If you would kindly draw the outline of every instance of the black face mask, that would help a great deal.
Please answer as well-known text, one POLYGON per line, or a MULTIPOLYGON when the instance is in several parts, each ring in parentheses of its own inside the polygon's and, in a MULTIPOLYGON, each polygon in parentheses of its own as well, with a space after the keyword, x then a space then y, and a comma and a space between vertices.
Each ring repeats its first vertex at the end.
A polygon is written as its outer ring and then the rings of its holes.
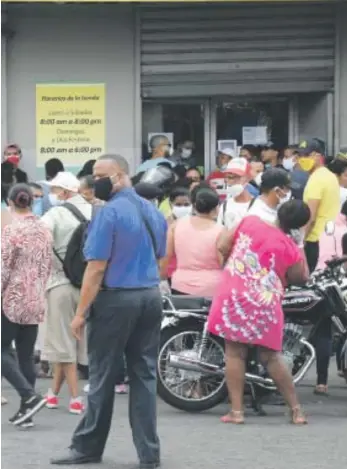
POLYGON ((98 199, 106 202, 111 198, 112 194, 113 185, 111 180, 110 177, 104 177, 99 179, 94 182, 94 189, 95 197, 98 199))

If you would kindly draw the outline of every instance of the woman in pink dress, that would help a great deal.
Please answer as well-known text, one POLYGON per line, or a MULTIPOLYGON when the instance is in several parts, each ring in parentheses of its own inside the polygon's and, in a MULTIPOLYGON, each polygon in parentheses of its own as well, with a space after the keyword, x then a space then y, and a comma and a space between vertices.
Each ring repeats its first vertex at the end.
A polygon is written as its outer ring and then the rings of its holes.
POLYGON ((304 226, 310 218, 309 206, 298 200, 294 200, 281 205, 278 214, 278 227, 269 224, 254 216, 246 216, 229 238, 229 256, 215 295, 208 320, 208 328, 209 332, 223 338, 225 343, 226 377, 232 408, 228 414, 222 418, 223 423, 244 423, 243 408, 244 380, 248 344, 260 347, 260 359, 267 369, 291 409, 292 422, 296 424, 307 423, 301 410, 290 373, 281 356, 284 320, 281 303, 286 283, 301 284, 307 281, 308 273, 306 261, 300 246, 296 245, 288 233, 304 226))

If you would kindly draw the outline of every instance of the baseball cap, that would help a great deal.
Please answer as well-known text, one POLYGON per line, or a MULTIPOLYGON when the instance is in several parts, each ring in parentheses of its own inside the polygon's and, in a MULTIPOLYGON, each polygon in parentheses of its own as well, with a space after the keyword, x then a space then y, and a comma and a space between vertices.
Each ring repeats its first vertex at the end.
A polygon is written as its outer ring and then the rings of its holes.
POLYGON ((51 187, 56 187, 72 192, 78 192, 80 186, 80 182, 76 177, 75 175, 70 172, 64 172, 58 172, 57 175, 50 181, 46 183, 51 187))
POLYGON ((230 161, 227 166, 227 167, 224 172, 238 175, 239 176, 244 176, 248 174, 250 170, 250 166, 248 162, 245 158, 239 157, 240 158, 235 158, 230 161))
POLYGON ((325 143, 321 140, 317 138, 312 138, 312 139, 301 141, 298 147, 298 152, 300 156, 306 156, 312 153, 312 152, 316 152, 322 155, 325 155, 325 143))
POLYGON ((220 150, 218 150, 218 154, 223 154, 229 156, 231 158, 235 158, 236 154, 235 155, 235 150, 231 148, 228 147, 220 150))
POLYGON ((289 189, 297 189, 296 185, 292 182, 290 174, 285 169, 279 168, 270 168, 265 171, 262 175, 261 182, 261 188, 266 190, 270 190, 275 188, 280 186, 280 188, 285 187, 289 189))

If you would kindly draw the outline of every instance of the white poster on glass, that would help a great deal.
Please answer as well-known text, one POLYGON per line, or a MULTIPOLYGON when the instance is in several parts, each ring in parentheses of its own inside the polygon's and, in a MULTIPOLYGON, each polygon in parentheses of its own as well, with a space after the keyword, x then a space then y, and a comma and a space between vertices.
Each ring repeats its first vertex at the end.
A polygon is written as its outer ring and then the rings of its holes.
POLYGON ((162 136, 167 138, 168 139, 171 146, 173 149, 174 141, 174 134, 171 132, 151 132, 153 133, 148 133, 148 151, 151 152, 152 150, 150 144, 152 137, 157 136, 162 136))
POLYGON ((237 140, 218 140, 217 143, 217 149, 220 153, 221 152, 226 149, 229 149, 233 151, 235 156, 237 155, 237 140))
POLYGON ((242 141, 243 145, 265 145, 268 141, 267 130, 267 126, 253 126, 251 127, 243 127, 242 130, 242 141))

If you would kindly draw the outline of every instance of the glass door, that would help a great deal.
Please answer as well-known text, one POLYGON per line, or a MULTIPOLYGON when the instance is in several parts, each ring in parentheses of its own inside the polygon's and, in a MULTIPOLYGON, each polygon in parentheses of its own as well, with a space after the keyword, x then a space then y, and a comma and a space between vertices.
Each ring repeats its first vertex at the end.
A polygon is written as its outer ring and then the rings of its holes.
POLYGON ((209 110, 206 102, 198 100, 190 100, 176 99, 161 101, 162 100, 144 101, 142 107, 142 159, 148 158, 148 140, 150 135, 154 133, 162 133, 169 134, 172 139, 174 151, 178 151, 180 145, 187 141, 193 142, 194 148, 192 162, 204 172, 207 158, 206 151, 206 135, 208 124, 208 118, 209 110))

